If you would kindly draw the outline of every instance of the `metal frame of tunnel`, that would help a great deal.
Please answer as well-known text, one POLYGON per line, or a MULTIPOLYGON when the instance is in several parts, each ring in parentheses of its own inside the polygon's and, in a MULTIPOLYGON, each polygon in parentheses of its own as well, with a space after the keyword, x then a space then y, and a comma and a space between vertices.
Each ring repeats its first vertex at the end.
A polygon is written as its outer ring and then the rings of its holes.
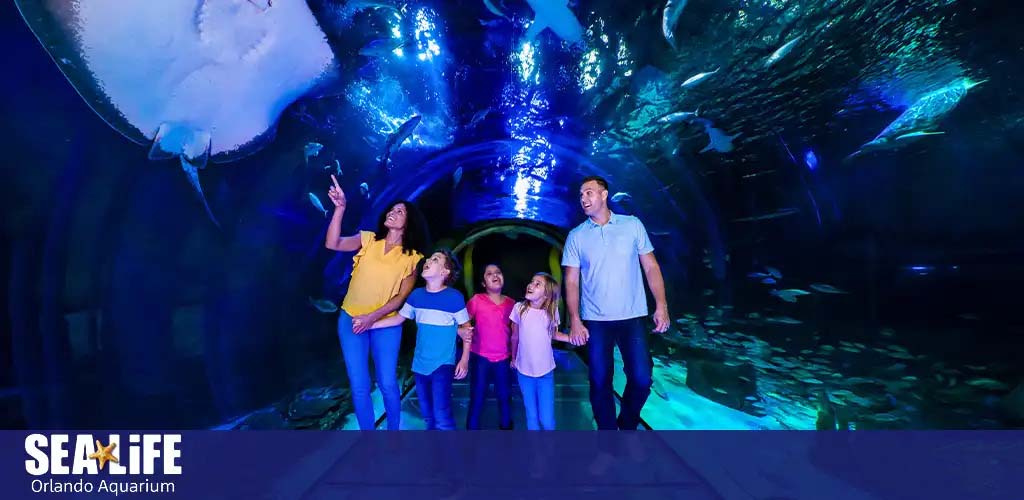
MULTIPOLYGON (((564 238, 559 234, 557 229, 527 221, 516 219, 502 219, 474 227, 452 251, 458 256, 466 249, 472 250, 472 245, 482 238, 493 235, 526 235, 539 239, 552 246, 555 256, 560 256, 564 245, 564 238)), ((463 258, 464 268, 464 284, 467 290, 472 290, 474 286, 471 258, 463 258)), ((549 262, 551 273, 560 284, 562 280, 561 268, 558 262, 553 264, 549 262)), ((555 258, 550 256, 549 260, 555 258)))

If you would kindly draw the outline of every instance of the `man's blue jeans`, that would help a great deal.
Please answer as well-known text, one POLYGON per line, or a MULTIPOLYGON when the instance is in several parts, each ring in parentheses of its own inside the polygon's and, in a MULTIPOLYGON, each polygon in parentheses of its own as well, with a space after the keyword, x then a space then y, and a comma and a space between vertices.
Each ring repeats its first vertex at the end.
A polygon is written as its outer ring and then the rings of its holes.
POLYGON ((469 365, 470 387, 470 397, 469 410, 467 416, 466 428, 470 430, 480 429, 480 418, 486 399, 488 387, 493 381, 500 415, 499 425, 501 429, 510 429, 512 425, 511 410, 511 371, 509 358, 491 363, 487 358, 471 352, 469 365))
POLYGON ((415 373, 415 382, 419 404, 424 421, 426 430, 454 430, 454 418, 452 410, 452 389, 455 365, 446 364, 437 368, 429 375, 415 373))
POLYGON ((352 399, 360 430, 374 430, 376 421, 370 391, 370 376, 368 362, 369 355, 372 350, 378 386, 383 396, 388 430, 399 430, 401 409, 401 394, 397 378, 397 364, 402 332, 401 326, 369 330, 357 335, 352 330, 352 317, 342 309, 339 316, 338 333, 350 385, 352 399))
POLYGON ((594 417, 599 430, 634 430, 638 427, 642 408, 651 392, 653 366, 642 317, 618 321, 584 321, 589 333, 588 347, 589 363, 590 397, 594 417), (617 343, 620 350, 627 382, 623 395, 620 414, 617 419, 613 391, 614 347, 617 343))

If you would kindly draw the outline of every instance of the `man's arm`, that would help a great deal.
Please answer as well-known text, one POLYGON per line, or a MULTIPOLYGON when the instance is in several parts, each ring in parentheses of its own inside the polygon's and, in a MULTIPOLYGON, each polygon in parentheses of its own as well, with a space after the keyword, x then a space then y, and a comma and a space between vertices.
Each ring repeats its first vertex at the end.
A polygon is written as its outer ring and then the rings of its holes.
POLYGON ((384 316, 399 309, 406 301, 412 291, 415 284, 415 274, 411 274, 402 281, 399 293, 385 304, 373 312, 353 318, 353 333, 361 333, 367 330, 378 320, 384 316))
POLYGON ((641 263, 650 289, 655 298, 656 306, 656 310, 654 315, 655 327, 655 331, 659 333, 664 333, 668 328, 670 322, 665 292, 665 287, 662 273, 653 252, 651 252, 640 256, 641 263))
POLYGON ((570 344, 578 346, 585 344, 589 338, 589 332, 583 324, 580 315, 580 294, 579 279, 580 271, 578 267, 566 266, 564 269, 564 276, 566 287, 566 304, 569 316, 570 328, 570 344))

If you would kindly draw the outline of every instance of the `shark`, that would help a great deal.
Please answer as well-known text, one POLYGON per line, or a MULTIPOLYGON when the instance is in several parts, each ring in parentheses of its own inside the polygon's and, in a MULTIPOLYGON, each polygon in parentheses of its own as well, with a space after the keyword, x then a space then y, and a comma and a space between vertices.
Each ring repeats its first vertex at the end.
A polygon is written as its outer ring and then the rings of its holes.
POLYGON ((381 156, 381 168, 387 168, 391 156, 404 142, 407 139, 411 136, 414 130, 422 120, 422 115, 415 115, 406 121, 394 132, 390 134, 386 140, 383 152, 381 156))
POLYGON ((535 14, 534 18, 525 35, 526 40, 532 40, 544 30, 549 29, 561 39, 572 44, 583 44, 583 28, 578 20, 568 5, 568 0, 525 0, 535 14))
POLYGON ((198 174, 210 162, 229 163, 260 150, 273 139, 278 119, 287 107, 301 98, 322 96, 338 90, 338 65, 325 35, 306 2, 258 0, 202 0, 163 2, 125 2, 121 0, 14 0, 24 20, 77 93, 104 122, 131 141, 149 148, 149 160, 177 159, 211 220, 219 227, 202 192, 198 174))
POLYGON ((844 163, 870 152, 897 149, 924 137, 944 135, 943 131, 936 130, 939 121, 956 106, 969 90, 988 80, 975 81, 965 78, 960 78, 936 90, 926 93, 913 102, 909 107, 887 126, 873 139, 845 158, 844 163))

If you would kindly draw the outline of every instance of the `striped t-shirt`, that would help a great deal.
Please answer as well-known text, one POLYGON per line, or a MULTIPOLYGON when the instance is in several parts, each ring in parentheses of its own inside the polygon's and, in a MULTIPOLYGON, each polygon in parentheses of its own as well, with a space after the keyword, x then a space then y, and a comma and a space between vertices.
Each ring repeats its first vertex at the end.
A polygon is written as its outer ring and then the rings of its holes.
POLYGON ((412 369, 414 373, 429 375, 442 365, 455 363, 456 342, 458 326, 470 320, 463 295, 450 287, 437 292, 430 292, 423 288, 418 288, 412 292, 399 313, 402 317, 413 320, 417 323, 417 335, 412 369))

